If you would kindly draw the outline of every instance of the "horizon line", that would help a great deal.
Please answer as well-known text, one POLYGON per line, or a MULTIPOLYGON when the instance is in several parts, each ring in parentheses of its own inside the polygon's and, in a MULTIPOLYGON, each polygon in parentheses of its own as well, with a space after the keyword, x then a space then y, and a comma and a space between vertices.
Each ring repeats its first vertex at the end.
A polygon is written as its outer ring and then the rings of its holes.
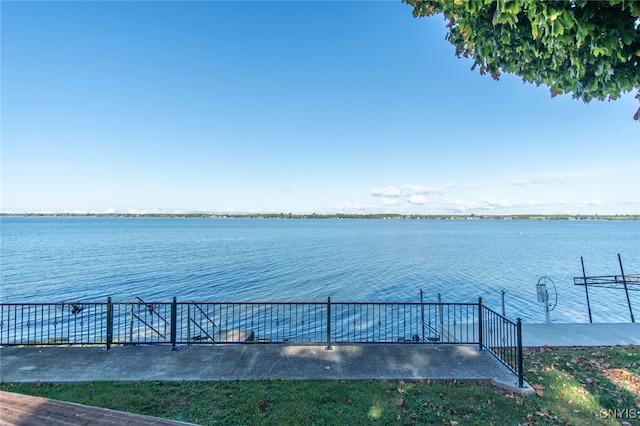
POLYGON ((636 220, 640 220, 640 213, 591 214, 577 213, 529 213, 507 214, 477 213, 392 213, 388 212, 384 213, 321 213, 263 212, 0 212, 0 216, 48 216, 107 217, 111 216, 116 217, 199 217, 222 218, 226 217, 249 218, 357 218, 386 218, 492 218, 597 218, 620 218, 636 220))

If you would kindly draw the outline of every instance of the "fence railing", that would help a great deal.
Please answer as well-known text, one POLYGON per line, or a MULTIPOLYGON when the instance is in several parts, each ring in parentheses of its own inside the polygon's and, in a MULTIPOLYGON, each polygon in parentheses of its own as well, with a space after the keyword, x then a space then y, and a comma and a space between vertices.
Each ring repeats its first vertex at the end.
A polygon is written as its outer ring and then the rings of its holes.
POLYGON ((518 376, 518 386, 522 388, 524 384, 523 371, 522 332, 522 323, 520 317, 514 322, 499 314, 489 308, 482 306, 481 313, 479 349, 485 349, 489 351, 515 374, 518 376))
POLYGON ((171 302, 146 302, 136 297, 129 303, 112 302, 108 297, 106 303, 65 302, 57 303, 14 303, 0 304, 0 346, 30 345, 105 345, 108 350, 113 345, 162 344, 177 345, 243 343, 322 343, 329 349, 333 344, 348 343, 399 343, 477 344, 481 350, 486 349, 518 376, 519 386, 523 385, 521 321, 514 322, 484 306, 481 299, 476 303, 390 303, 332 302, 329 297, 326 302, 178 302, 175 297, 171 302))

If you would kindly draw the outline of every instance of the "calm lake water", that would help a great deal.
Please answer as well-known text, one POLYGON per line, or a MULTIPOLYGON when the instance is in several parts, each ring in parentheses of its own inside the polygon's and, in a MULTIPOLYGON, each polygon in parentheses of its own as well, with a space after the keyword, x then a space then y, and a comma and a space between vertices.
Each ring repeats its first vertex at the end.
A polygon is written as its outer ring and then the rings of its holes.
MULTIPOLYGON (((1 243, 0 266, 0 302, 104 301, 108 295, 118 302, 129 301, 137 296, 147 301, 169 301, 174 295, 181 301, 324 301, 329 296, 335 301, 419 301, 419 290, 424 290, 425 301, 436 301, 439 292, 445 302, 475 302, 479 296, 488 306, 500 312, 501 291, 506 291, 506 313, 510 318, 520 317, 526 322, 544 322, 544 309, 536 300, 536 284, 541 276, 549 276, 557 285, 558 305, 551 315, 553 322, 588 322, 584 288, 573 285, 573 277, 582 275, 580 256, 584 257, 587 276, 620 274, 617 256, 620 252, 626 274, 640 272, 640 222, 606 221, 473 221, 405 220, 124 218, 62 217, 2 217, 0 221, 1 243)), ((594 322, 630 322, 624 290, 591 289, 590 294, 594 322)), ((640 317, 640 294, 630 291, 635 316, 640 317)))

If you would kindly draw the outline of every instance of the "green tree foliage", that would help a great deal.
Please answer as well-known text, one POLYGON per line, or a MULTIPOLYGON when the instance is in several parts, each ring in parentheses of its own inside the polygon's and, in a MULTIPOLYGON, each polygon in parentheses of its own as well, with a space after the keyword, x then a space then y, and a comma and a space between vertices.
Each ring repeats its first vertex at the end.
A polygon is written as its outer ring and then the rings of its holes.
MULTIPOLYGON (((448 22, 449 32, 446 39, 456 47, 456 55, 475 59, 472 70, 478 67, 481 74, 488 74, 497 80, 503 72, 516 74, 526 82, 549 85, 552 96, 569 93, 574 98, 589 102, 593 99, 614 100, 626 92, 638 90, 636 98, 640 100, 640 1, 611 0, 607 1, 571 0, 559 1, 483 0, 402 0, 413 7, 413 16, 424 17, 442 13, 448 22)), ((640 108, 633 118, 640 121, 640 108)))

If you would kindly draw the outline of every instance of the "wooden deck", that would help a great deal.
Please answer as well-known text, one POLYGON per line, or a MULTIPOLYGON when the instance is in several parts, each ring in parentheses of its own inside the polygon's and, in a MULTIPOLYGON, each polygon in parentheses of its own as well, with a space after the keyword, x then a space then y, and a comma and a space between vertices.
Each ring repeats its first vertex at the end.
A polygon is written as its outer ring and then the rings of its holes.
POLYGON ((172 421, 149 416, 145 416, 100 408, 13 393, 0 391, 0 425, 7 425, 33 426, 54 425, 132 425, 136 426, 151 425, 167 426, 186 425, 192 425, 188 423, 172 421))

